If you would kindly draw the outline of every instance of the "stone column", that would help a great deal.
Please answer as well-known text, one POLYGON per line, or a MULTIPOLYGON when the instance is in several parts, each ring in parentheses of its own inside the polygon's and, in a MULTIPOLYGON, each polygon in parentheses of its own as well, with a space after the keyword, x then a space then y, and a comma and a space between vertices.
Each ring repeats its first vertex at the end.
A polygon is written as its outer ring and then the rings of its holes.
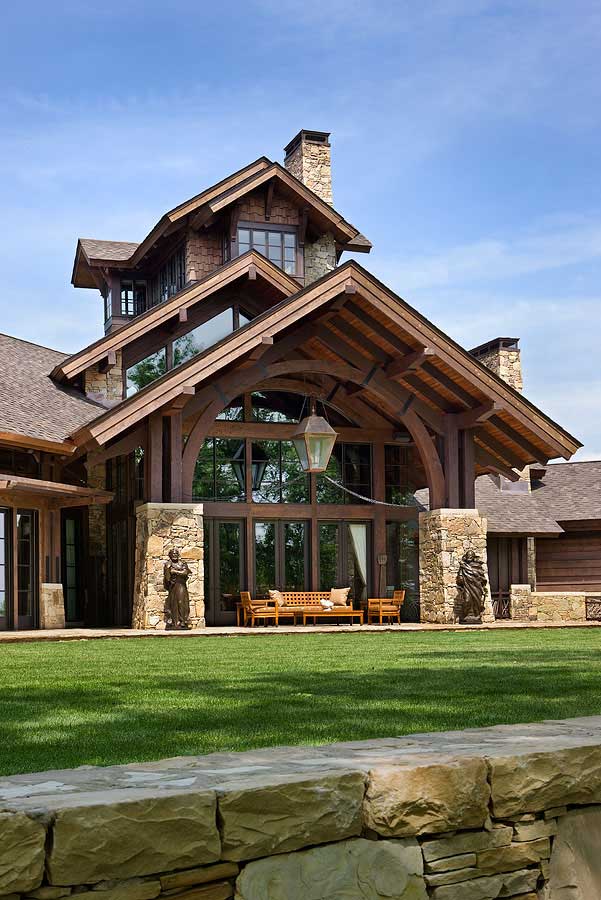
POLYGON ((487 577, 487 583, 483 621, 488 622, 494 621, 488 576, 486 539, 488 522, 474 509, 439 509, 419 514, 419 560, 421 621, 426 622, 448 624, 458 621, 459 613, 457 607, 458 591, 456 580, 461 559, 466 551, 474 550, 483 562, 487 577))
POLYGON ((63 585, 58 583, 42 583, 40 592, 39 603, 39 625, 40 629, 61 629, 65 628, 65 613, 63 589, 63 585))
POLYGON ((204 604, 203 533, 203 505, 194 503, 146 503, 136 508, 136 533, 135 578, 132 627, 138 629, 166 629, 165 602, 168 595, 163 586, 163 568, 171 548, 177 548, 191 570, 188 586, 190 601, 190 622, 193 628, 205 628, 204 604))

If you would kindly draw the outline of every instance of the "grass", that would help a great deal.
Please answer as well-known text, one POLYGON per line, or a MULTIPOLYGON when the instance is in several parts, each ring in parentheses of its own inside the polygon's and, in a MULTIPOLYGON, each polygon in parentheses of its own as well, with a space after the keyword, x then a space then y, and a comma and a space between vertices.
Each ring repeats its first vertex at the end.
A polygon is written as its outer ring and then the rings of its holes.
POLYGON ((0 645, 0 774, 7 774, 91 764, 102 765, 224 750, 241 750, 275 744, 310 744, 506 723, 599 714, 601 710, 601 629, 510 632, 290 635, 232 638, 108 640, 0 645))

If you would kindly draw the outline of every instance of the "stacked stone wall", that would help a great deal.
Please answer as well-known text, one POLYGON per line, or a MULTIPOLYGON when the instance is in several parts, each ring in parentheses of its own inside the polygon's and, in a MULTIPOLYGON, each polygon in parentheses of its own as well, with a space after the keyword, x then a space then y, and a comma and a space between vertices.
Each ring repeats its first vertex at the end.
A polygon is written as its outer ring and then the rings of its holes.
POLYGON ((479 361, 504 380, 512 387, 520 393, 523 389, 523 382, 520 349, 496 348, 478 357, 479 361))
POLYGON ((186 561, 191 572, 187 585, 190 599, 190 624, 193 629, 205 627, 204 605, 203 532, 203 505, 191 503, 178 504, 148 503, 139 506, 136 510, 135 576, 132 627, 139 629, 151 629, 162 630, 167 627, 165 604, 167 596, 163 581, 165 564, 170 550, 176 548, 180 551, 181 558, 186 561))
POLYGON ((494 621, 488 576, 486 535, 488 530, 486 520, 474 509, 441 509, 419 513, 419 564, 421 621, 426 622, 446 624, 457 622, 459 618, 457 575, 462 557, 469 550, 473 550, 482 561, 487 580, 483 621, 494 621))
POLYGON ((114 406, 123 400, 123 381, 122 354, 120 350, 116 352, 116 364, 105 372, 100 372, 100 364, 95 364, 84 371, 84 393, 90 398, 108 407, 114 406))
POLYGON ((310 284, 335 269, 337 264, 335 238, 328 233, 323 235, 314 242, 305 244, 304 253, 304 280, 306 285, 310 284))
POLYGON ((510 585, 511 618, 518 621, 567 622, 582 621, 586 620, 586 593, 565 591, 549 592, 532 591, 531 586, 523 584, 510 585))
POLYGON ((90 767, 0 779, 0 896, 5 900, 57 900, 72 896, 101 900, 231 900, 501 900, 597 900, 601 894, 601 717, 311 747, 265 749, 102 768, 90 767))

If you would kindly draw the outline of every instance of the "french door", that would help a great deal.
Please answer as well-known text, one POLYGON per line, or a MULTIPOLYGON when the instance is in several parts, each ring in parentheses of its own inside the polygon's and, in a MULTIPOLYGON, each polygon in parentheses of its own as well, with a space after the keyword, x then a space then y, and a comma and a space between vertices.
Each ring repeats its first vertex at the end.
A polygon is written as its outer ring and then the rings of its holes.
POLYGON ((245 534, 245 522, 241 520, 217 520, 205 519, 204 524, 205 617, 207 625, 236 625, 236 605, 240 600, 240 590, 245 588, 246 572, 244 548, 245 534))
POLYGON ((67 623, 77 623, 83 621, 83 594, 84 590, 83 581, 83 524, 81 510, 75 509, 71 510, 64 510, 62 516, 62 577, 65 606, 65 619, 67 623))
POLYGON ((342 521, 330 522, 321 521, 319 525, 319 589, 325 591, 335 587, 350 587, 349 597, 354 601, 355 608, 367 599, 370 586, 371 558, 371 524, 367 522, 346 522, 342 521))
POLYGON ((10 612, 12 591, 11 590, 11 550, 10 531, 11 527, 10 510, 4 508, 0 508, 0 630, 6 630, 10 624, 10 612))
POLYGON ((309 522, 302 520, 297 521, 273 520, 256 520, 253 522, 254 534, 254 595, 258 597, 267 596, 268 591, 275 588, 288 591, 300 591, 309 589, 310 542, 309 537, 309 522))

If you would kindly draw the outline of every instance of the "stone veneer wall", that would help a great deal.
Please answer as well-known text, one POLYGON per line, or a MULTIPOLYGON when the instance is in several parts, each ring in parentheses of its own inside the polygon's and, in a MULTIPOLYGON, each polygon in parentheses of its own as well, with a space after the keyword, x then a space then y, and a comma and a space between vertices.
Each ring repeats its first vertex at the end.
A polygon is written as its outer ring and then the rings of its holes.
POLYGON ((42 583, 39 598, 39 625, 40 629, 60 629, 65 627, 65 611, 63 585, 59 583, 42 583))
POLYGON ((84 377, 84 393, 90 398, 108 407, 113 406, 123 400, 123 381, 122 354, 120 350, 116 352, 116 364, 105 372, 100 372, 98 363, 85 370, 84 377))
POLYGON ((511 619, 519 621, 543 621, 554 622, 567 621, 572 622, 586 620, 586 594, 582 592, 559 591, 555 592, 544 592, 532 591, 530 585, 516 584, 510 586, 511 619))
POLYGON ((520 349, 494 348, 488 353, 478 357, 479 361, 504 380, 512 387, 516 390, 521 392, 523 389, 523 382, 520 349))
POLYGON ((190 623, 193 628, 205 627, 204 607, 203 530, 203 506, 195 503, 145 503, 136 509, 135 577, 132 627, 139 629, 154 629, 161 630, 166 628, 165 602, 167 594, 163 586, 163 570, 170 549, 177 548, 191 570, 188 586, 190 601, 190 623))
POLYGON ((337 265, 335 239, 331 234, 328 233, 323 235, 313 243, 306 243, 304 250, 304 276, 305 285, 310 284, 335 269, 337 265))
POLYGON ((448 624, 458 621, 459 613, 457 606, 458 591, 456 580, 461 559, 467 550, 474 550, 482 560, 487 577, 487 590, 483 621, 494 621, 488 576, 486 539, 487 521, 474 509, 439 509, 419 514, 419 564, 421 621, 448 624))
POLYGON ((231 900, 509 900, 598 900, 601 894, 601 716, 315 747, 275 748, 101 768, 91 767, 0 778, 0 896, 5 900, 53 900, 73 896, 95 900, 231 900))

